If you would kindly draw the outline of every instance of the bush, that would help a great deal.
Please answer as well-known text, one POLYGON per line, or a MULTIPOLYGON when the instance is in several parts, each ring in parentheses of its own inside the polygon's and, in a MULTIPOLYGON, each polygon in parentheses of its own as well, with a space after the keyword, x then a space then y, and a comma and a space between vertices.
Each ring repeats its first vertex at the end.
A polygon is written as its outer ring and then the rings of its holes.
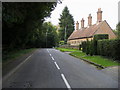
POLYGON ((98 43, 97 50, 98 48, 97 53, 100 55, 110 57, 117 60, 120 60, 120 40, 118 39, 114 40, 99 40, 98 43))
POLYGON ((89 52, 88 52, 91 56, 94 55, 94 45, 93 40, 91 41, 89 41, 89 52))
POLYGON ((85 52, 86 52, 87 42, 85 41, 83 41, 81 45, 82 51, 85 52))
POLYGON ((59 41, 59 45, 64 45, 64 41, 59 41))
POLYGON ((82 42, 81 48, 82 46, 82 51, 86 53, 88 55, 92 55, 90 56, 95 55, 99 55, 109 57, 114 59, 115 60, 119 60, 120 62, 120 39, 110 40, 106 39, 102 40, 98 40, 98 41, 94 39, 95 40, 89 41, 88 40, 85 42, 86 41, 82 42))

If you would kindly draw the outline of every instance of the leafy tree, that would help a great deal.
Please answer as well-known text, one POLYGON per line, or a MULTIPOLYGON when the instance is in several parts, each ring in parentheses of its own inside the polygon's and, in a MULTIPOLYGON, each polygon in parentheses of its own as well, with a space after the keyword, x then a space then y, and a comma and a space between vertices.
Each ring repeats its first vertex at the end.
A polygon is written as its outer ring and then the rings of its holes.
POLYGON ((60 28, 59 32, 60 30, 60 39, 65 41, 66 42, 69 36, 70 36, 74 29, 74 21, 73 17, 70 13, 67 6, 63 9, 61 16, 60 14, 60 20, 59 18, 60 23, 59 21, 60 28), (66 33, 66 35, 64 34, 66 33), (66 32, 65 31, 66 29, 66 32))
POLYGON ((117 26, 117 34, 119 40, 120 38, 120 21, 117 26))
POLYGON ((58 46, 59 42, 58 34, 57 33, 57 27, 51 24, 53 23, 49 22, 45 22, 43 25, 44 32, 46 37, 45 40, 46 38, 45 42, 45 46, 48 47, 53 47, 58 46))
POLYGON ((43 30, 42 29, 42 23, 44 22, 45 18, 50 16, 51 15, 51 11, 53 11, 57 4, 57 2, 33 2, 35 3, 31 2, 3 2, 2 5, 2 18, 3 40, 3 49, 10 50, 17 49, 21 49, 33 47, 42 47, 44 45, 45 41, 45 35, 43 30), (39 41, 42 43, 36 44, 39 41))

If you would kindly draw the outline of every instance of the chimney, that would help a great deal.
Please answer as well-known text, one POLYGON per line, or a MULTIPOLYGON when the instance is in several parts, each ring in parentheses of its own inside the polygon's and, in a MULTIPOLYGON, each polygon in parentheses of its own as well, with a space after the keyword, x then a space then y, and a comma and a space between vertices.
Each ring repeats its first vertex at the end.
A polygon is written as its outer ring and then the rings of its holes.
POLYGON ((77 20, 76 26, 76 30, 79 30, 79 24, 77 20))
POLYGON ((102 13, 101 8, 98 8, 97 17, 97 23, 98 23, 102 21, 102 13))
POLYGON ((84 28, 84 19, 82 17, 81 24, 81 28, 84 28))
POLYGON ((91 14, 89 14, 88 19, 88 26, 91 26, 92 24, 92 18, 91 14))

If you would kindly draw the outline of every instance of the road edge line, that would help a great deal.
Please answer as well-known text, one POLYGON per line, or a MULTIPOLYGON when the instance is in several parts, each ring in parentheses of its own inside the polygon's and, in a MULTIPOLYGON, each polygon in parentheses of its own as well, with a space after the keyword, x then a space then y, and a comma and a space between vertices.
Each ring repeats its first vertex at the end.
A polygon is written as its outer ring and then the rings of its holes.
POLYGON ((29 55, 23 62, 22 62, 15 68, 12 70, 6 75, 2 78, 3 83, 8 77, 9 77, 16 71, 28 60, 29 60, 29 58, 34 54, 29 55))

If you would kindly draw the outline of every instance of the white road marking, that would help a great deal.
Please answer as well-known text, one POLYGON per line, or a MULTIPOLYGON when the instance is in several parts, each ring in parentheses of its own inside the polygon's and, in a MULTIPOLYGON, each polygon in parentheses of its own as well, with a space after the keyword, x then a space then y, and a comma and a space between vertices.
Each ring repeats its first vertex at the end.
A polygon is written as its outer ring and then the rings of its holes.
POLYGON ((48 55, 53 56, 51 54, 48 55))
POLYGON ((65 74, 61 74, 62 77, 68 89, 68 90, 72 90, 69 84, 64 75, 65 74))
POLYGON ((52 57, 51 56, 52 60, 56 60, 52 57))
POLYGON ((9 73, 5 76, 3 78, 3 82, 5 80, 10 76, 22 66, 33 54, 32 54, 29 56, 22 62, 15 68, 9 73))
POLYGON ((58 70, 60 69, 57 63, 55 62, 54 62, 58 70))
MULTIPOLYGON (((64 75, 65 74, 61 74, 62 77, 64 82, 68 89, 68 90, 72 90, 69 84, 64 75)), ((54 62, 58 70, 60 70, 60 68, 56 62, 54 62)), ((47 48, 47 50, 53 61, 54 60, 55 60, 52 56, 48 50, 47 48)), ((57 51, 59 50, 54 50, 57 51)))
POLYGON ((31 55, 25 59, 22 63, 26 62, 32 55, 31 55))
POLYGON ((49 52, 49 50, 47 49, 48 54, 49 52))

